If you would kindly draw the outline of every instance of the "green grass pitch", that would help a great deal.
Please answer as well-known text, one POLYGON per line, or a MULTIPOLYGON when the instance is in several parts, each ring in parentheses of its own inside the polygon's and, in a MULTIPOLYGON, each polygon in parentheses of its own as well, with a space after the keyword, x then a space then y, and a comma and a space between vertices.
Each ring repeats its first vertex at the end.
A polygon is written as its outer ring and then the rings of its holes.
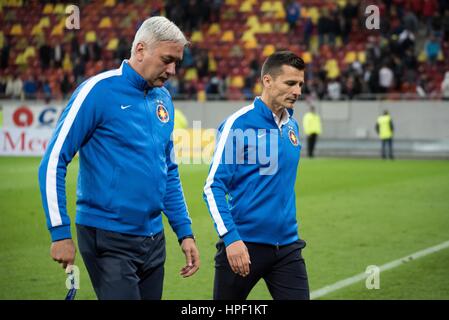
MULTIPOLYGON (((300 236, 308 243, 303 252, 308 270, 311 292, 365 271, 368 265, 381 265, 448 240, 449 236, 449 165, 448 161, 399 160, 386 162, 373 159, 301 159, 296 185, 300 236)), ((23 158, 1 157, 0 165, 0 299, 64 299, 66 292, 64 271, 49 256, 50 238, 46 228, 37 181, 38 158, 23 158)), ((209 214, 202 198, 202 190, 208 170, 208 165, 182 165, 180 169, 182 182, 200 251, 202 266, 195 276, 185 279, 179 277, 179 270, 184 262, 182 253, 172 231, 166 223, 167 255, 163 299, 211 299, 214 273, 213 262, 217 237, 209 214)), ((415 260, 380 274, 380 289, 367 290, 363 281, 329 294, 320 299, 449 299, 449 248, 415 260)), ((69 168, 67 178, 68 207, 73 221, 75 209, 75 193, 78 162, 75 158, 69 168)), ((81 269, 80 289, 76 299, 96 299, 80 255, 75 262, 81 269)), ((262 280, 250 294, 249 299, 271 299, 262 280)))

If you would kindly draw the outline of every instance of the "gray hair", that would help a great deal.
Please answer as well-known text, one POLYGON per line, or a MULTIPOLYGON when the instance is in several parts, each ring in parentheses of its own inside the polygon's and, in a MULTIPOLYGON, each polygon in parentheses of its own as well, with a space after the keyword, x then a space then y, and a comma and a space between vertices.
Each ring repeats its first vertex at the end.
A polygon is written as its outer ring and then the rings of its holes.
POLYGON ((132 45, 131 52, 131 56, 135 55, 135 50, 138 43, 145 43, 151 46, 153 44, 157 42, 167 41, 176 42, 181 44, 185 46, 189 43, 181 30, 173 22, 162 16, 155 16, 149 18, 144 21, 136 33, 132 45))

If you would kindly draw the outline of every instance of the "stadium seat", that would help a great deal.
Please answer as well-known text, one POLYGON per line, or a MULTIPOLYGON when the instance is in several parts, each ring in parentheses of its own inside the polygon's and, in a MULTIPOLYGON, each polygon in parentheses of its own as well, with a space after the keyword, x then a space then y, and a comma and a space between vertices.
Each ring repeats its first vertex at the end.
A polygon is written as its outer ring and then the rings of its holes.
POLYGON ((221 41, 226 42, 233 42, 235 38, 234 39, 234 35, 233 31, 228 31, 230 30, 226 31, 225 31, 220 39, 221 41))
POLYGON ((203 40, 203 35, 201 31, 194 31, 191 36, 190 39, 190 40, 192 43, 195 42, 203 42, 204 38, 203 40))
POLYGON ((98 27, 101 28, 111 28, 112 25, 110 17, 103 17, 101 21, 100 22, 98 27))
POLYGON ((275 52, 276 50, 275 46, 271 44, 267 44, 264 48, 262 54, 263 57, 267 57, 275 52))

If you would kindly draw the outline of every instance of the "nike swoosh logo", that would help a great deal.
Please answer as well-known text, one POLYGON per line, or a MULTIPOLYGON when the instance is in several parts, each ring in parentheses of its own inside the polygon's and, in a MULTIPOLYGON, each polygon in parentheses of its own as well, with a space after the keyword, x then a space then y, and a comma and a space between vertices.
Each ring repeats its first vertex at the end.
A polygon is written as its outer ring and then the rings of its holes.
POLYGON ((125 105, 127 106, 121 105, 121 109, 124 110, 132 106, 133 105, 125 105))
POLYGON ((260 138, 266 135, 265 133, 263 134, 261 134, 256 137, 260 138))

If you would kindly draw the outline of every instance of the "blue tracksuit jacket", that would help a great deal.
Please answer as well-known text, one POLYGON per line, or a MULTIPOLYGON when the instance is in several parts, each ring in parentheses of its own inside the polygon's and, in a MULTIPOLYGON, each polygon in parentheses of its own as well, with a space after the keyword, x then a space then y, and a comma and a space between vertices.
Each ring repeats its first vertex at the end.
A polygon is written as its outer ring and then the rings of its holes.
MULTIPOLYGON (((296 178, 301 146, 299 142, 298 124, 292 117, 279 129, 273 117, 272 111, 268 108, 260 98, 256 98, 252 104, 239 110, 220 125, 216 148, 204 189, 204 198, 209 209, 219 236, 223 238, 226 246, 238 240, 275 245, 286 245, 298 240, 294 186, 296 178), (266 160, 271 157, 271 161, 266 160)), ((288 110, 291 117, 293 110, 288 110)))
POLYGON ((171 226, 179 238, 192 233, 190 220, 185 203, 177 167, 173 160, 173 146, 171 135, 173 130, 174 108, 168 91, 164 88, 150 88, 147 83, 125 60, 120 68, 99 74, 82 83, 73 94, 59 121, 42 160, 39 170, 39 181, 44 209, 46 214, 48 227, 53 241, 71 237, 70 222, 66 206, 65 185, 66 167, 79 150, 79 172, 77 190, 77 206, 76 223, 116 232, 145 236, 156 234, 163 230, 161 211, 165 212, 171 226))

